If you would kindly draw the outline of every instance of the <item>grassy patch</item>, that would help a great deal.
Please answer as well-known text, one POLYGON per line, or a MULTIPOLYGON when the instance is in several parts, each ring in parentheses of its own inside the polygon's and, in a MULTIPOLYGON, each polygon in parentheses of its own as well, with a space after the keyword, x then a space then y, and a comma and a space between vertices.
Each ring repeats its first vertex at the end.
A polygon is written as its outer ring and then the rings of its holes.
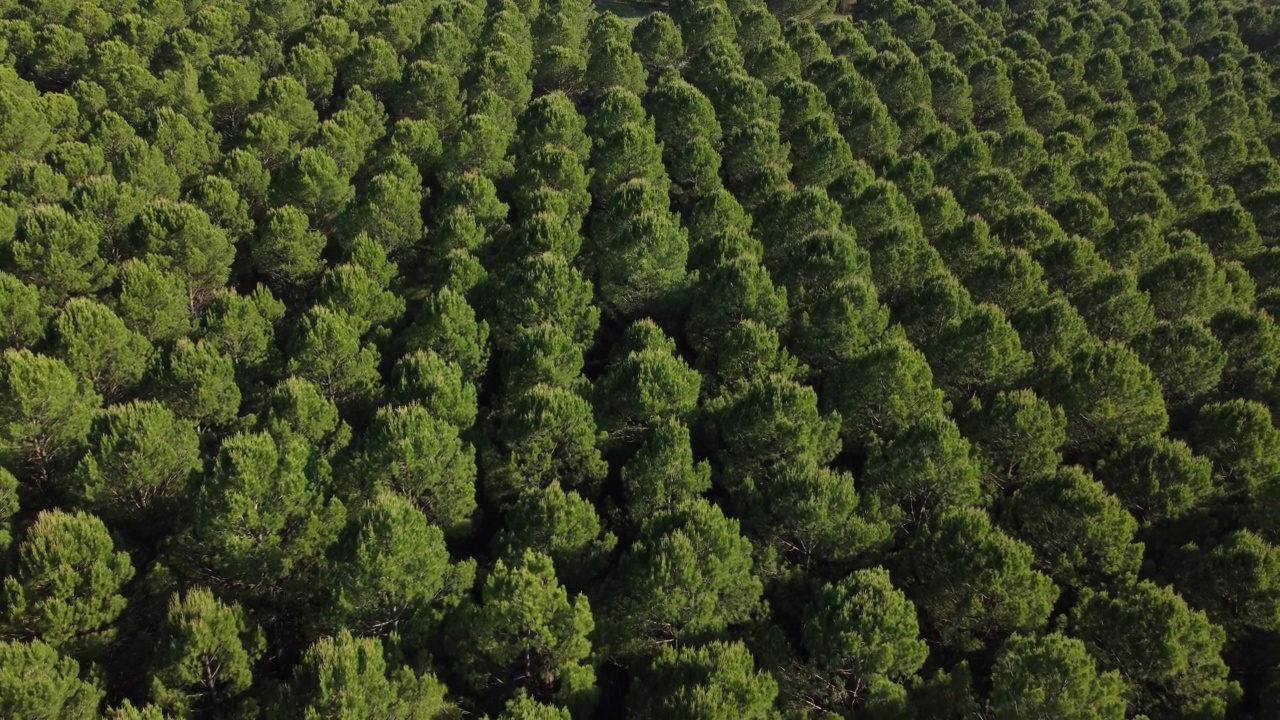
POLYGON ((654 6, 648 3, 625 0, 595 0, 595 5, 600 12, 607 12, 617 15, 629 24, 635 24, 654 11, 654 6))

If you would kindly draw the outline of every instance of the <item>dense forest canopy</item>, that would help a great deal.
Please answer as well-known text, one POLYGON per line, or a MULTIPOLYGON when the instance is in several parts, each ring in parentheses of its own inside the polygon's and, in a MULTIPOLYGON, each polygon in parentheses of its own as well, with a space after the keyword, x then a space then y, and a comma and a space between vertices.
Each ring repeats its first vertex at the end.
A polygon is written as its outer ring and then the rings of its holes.
POLYGON ((28 720, 226 718, 722 720, 819 717, 924 720, 1280 718, 1280 220, 1280 9, 1244 0, 677 0, 620 16, 577 0, 0 0, 0 717, 28 720))

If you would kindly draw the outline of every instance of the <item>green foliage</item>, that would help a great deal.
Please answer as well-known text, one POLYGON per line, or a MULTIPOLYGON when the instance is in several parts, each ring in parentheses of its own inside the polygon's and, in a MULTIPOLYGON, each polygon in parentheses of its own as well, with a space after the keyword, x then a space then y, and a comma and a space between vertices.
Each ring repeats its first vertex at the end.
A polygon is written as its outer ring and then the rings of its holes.
POLYGON ((585 76, 590 94, 598 96, 612 88, 620 88, 638 95, 644 93, 647 76, 641 57, 627 44, 610 39, 600 44, 594 44, 587 61, 585 76))
POLYGON ((638 96, 620 87, 611 87, 591 117, 588 130, 595 142, 591 159, 593 170, 591 189, 594 196, 599 196, 602 202, 608 202, 611 194, 630 180, 647 179, 659 190, 665 189, 667 184, 662 163, 663 146, 656 141, 653 123, 635 115, 643 112, 639 107, 638 96))
POLYGON ((459 438, 458 428, 418 404, 399 407, 386 407, 379 409, 356 464, 359 482, 369 488, 386 487, 411 500, 430 520, 452 534, 465 534, 476 507, 475 486, 476 479, 475 450, 459 438))
POLYGON ((485 687, 502 680, 545 696, 552 695, 564 702, 577 703, 589 702, 595 673, 585 661, 591 652, 590 635, 595 625, 587 599, 581 594, 570 600, 564 588, 557 583, 552 561, 547 556, 527 550, 509 565, 499 559, 482 584, 478 602, 465 604, 456 621, 453 647, 470 684, 485 687))
POLYGON ((312 449, 320 458, 327 458, 345 448, 351 439, 351 428, 341 419, 338 408, 325 396, 315 384, 297 377, 290 377, 280 382, 270 393, 266 400, 263 419, 266 429, 275 436, 284 437, 291 433, 302 437, 312 444, 312 449))
POLYGON ((181 715, 199 708, 233 704, 252 684, 252 663, 264 652, 265 640, 260 631, 252 628, 243 610, 237 606, 224 604, 206 588, 194 588, 181 595, 176 593, 170 598, 167 616, 160 630, 159 650, 154 661, 155 668, 152 678, 152 696, 168 712, 181 715))
POLYGON ((118 275, 121 287, 114 310, 128 328, 155 343, 173 342, 191 332, 192 322, 187 285, 181 277, 139 260, 129 260, 121 266, 118 275))
POLYGON ((911 425, 933 416, 942 410, 942 393, 933 385, 933 375, 923 355, 904 340, 891 338, 887 342, 869 348, 837 369, 828 381, 827 395, 839 411, 843 422, 842 435, 850 444, 865 445, 871 441, 871 432, 887 438, 896 435, 911 425))
POLYGON ((144 337, 128 329, 122 320, 107 307, 89 300, 76 298, 67 302, 52 324, 53 351, 80 380, 84 381, 109 400, 116 399, 129 392, 141 381, 151 359, 152 347, 144 337))
POLYGON ((1061 461, 1059 450, 1066 441, 1066 418, 1061 409, 1053 407, 1030 390, 1015 390, 1007 393, 1000 392, 986 404, 978 402, 960 422, 966 436, 975 444, 975 455, 984 465, 985 479, 1002 489, 1014 488, 1032 479, 1052 474, 1061 461))
POLYGON ((1182 250, 1170 255, 1143 275, 1141 286, 1152 296, 1152 302, 1158 317, 1165 319, 1185 318, 1207 320, 1231 302, 1231 291, 1224 271, 1216 267, 1212 256, 1205 252, 1182 250))
POLYGON ((1253 532, 1243 530, 1230 534, 1223 543, 1208 552, 1188 545, 1188 563, 1179 570, 1186 597, 1197 606, 1203 608, 1214 622, 1226 628, 1232 641, 1238 641, 1252 632, 1268 632, 1280 625, 1280 589, 1276 586, 1280 577, 1280 557, 1273 546, 1253 532))
POLYGON ((376 275, 383 265, 392 273, 396 273, 397 265, 386 262, 386 256, 380 245, 369 240, 368 246, 377 249, 379 262, 371 263, 373 270, 357 262, 339 265, 326 271, 317 290, 317 299, 327 308, 341 313, 351 326, 361 335, 367 335, 375 329, 398 320, 404 311, 405 303, 403 299, 387 289, 376 275))
POLYGON ((1220 716, 1240 697, 1239 685, 1227 679, 1227 668, 1219 654, 1227 636, 1222 628, 1211 623, 1203 612, 1190 609, 1183 600, 1169 588, 1161 588, 1146 580, 1111 591, 1086 591, 1072 615, 1074 634, 1082 640, 1103 669, 1119 671, 1126 680, 1126 697, 1132 712, 1171 713, 1177 716, 1220 716))
POLYGON ((674 640, 683 642, 717 634, 730 625, 747 621, 757 612, 763 587, 753 572, 751 543, 740 535, 737 521, 725 517, 718 507, 698 498, 675 512, 654 516, 644 523, 640 536, 622 559, 606 612, 607 624, 602 621, 602 636, 612 655, 650 655, 674 640))
POLYGON ((1039 714, 1062 718, 1099 719, 1119 720, 1125 716, 1126 704, 1123 696, 1124 684, 1119 673, 1114 671, 1100 672, 1081 641, 1056 633, 1039 637, 1015 634, 1004 645, 992 671, 993 686, 990 707, 991 717, 1003 719, 1023 718, 1039 714))
POLYGON ((7 553, 13 541, 13 533, 12 520, 20 508, 18 494, 19 486, 17 478, 7 470, 2 470, 0 474, 0 553, 7 553))
POLYGON ((195 307, 203 307, 216 290, 224 286, 230 275, 235 249, 225 230, 213 224, 207 213, 193 205, 166 201, 155 201, 140 213, 135 225, 135 242, 144 259, 160 268, 169 269, 187 282, 189 295, 195 307))
POLYGON ((77 218, 57 206, 41 205, 32 208, 23 214, 18 224, 17 233, 9 247, 14 274, 25 282, 38 288, 45 302, 58 303, 70 295, 91 293, 100 289, 109 281, 108 265, 99 253, 99 235, 94 225, 77 218))
POLYGON ((33 346, 45 334, 45 323, 48 312, 42 303, 39 292, 36 288, 26 284, 14 276, 0 273, 0 317, 4 318, 0 331, 0 342, 6 348, 19 348, 33 346))
POLYGON ((951 509, 978 504, 980 495, 979 468, 972 458, 970 444, 962 437, 954 423, 943 417, 934 416, 922 419, 887 441, 873 440, 863 478, 864 488, 877 500, 890 520, 908 528, 926 524, 934 517, 951 509))
POLYGON ((588 400, 571 389, 540 383, 516 393, 499 412, 495 445, 485 462, 489 469, 484 488, 487 495, 498 504, 509 502, 526 488, 543 486, 557 479, 568 487, 581 489, 589 496, 593 497, 608 469, 597 447, 600 438, 588 400))
POLYGON ((692 299, 686 331, 690 344, 700 353, 713 356, 724 334, 743 322, 754 321, 773 328, 782 327, 787 317, 786 290, 774 286, 766 270, 754 257, 739 256, 731 259, 726 259, 702 274, 691 294, 692 299))
POLYGON ((930 627, 939 634, 946 646, 958 649, 980 647, 991 638, 1019 632, 1034 632, 1044 627, 1059 593, 1051 579, 1034 569, 1033 551, 1029 546, 1002 533, 979 508, 961 508, 946 512, 913 539, 901 561, 903 584, 930 627))
POLYGON ((458 135, 454 144, 446 149, 444 164, 447 169, 460 174, 474 172, 493 178, 502 178, 511 172, 510 163, 506 156, 507 134, 495 118, 485 114, 474 113, 465 117, 459 124, 458 135))
POLYGON ((710 100, 696 88, 673 73, 667 72, 648 93, 647 104, 655 121, 657 137, 662 142, 664 162, 671 181, 680 196, 692 200, 706 196, 720 188, 719 171, 722 161, 718 148, 723 135, 710 100))
POLYGON ((402 155, 392 155, 382 162, 387 170, 374 176, 365 188, 351 218, 353 230, 365 233, 391 255, 416 245, 423 239, 424 229, 421 213, 423 199, 422 178, 415 165, 402 155))
POLYGON ((347 510, 337 499, 326 499, 307 473, 308 450, 306 442, 295 436, 276 438, 264 433, 239 433, 223 441, 213 468, 198 491, 189 534, 176 549, 177 559, 191 574, 235 592, 246 599, 271 598, 295 599, 312 591, 325 550, 342 526, 347 510), (278 582, 265 586, 260 581, 262 577, 278 578, 278 582))
POLYGON ((80 680, 78 663, 74 660, 60 655, 55 648, 39 640, 30 642, 7 641, 0 645, 0 667, 5 668, 0 673, 0 711, 16 720, 87 720, 97 717, 104 692, 95 682, 80 680))
POLYGON ((499 716, 500 720, 571 720, 572 716, 568 709, 549 704, 540 703, 522 690, 517 692, 516 696, 506 703, 503 713, 499 716))
POLYGON ((661 71, 674 67, 684 58, 684 47, 680 31, 669 15, 661 12, 656 12, 648 15, 637 24, 634 30, 632 41, 633 48, 640 57, 646 69, 652 73, 661 71))
POLYGON ((1021 349, 1019 337, 999 307, 989 304, 980 304, 960 318, 953 321, 925 346, 937 359, 933 363, 935 378, 940 386, 953 395, 965 396, 981 389, 994 388, 1007 388, 1015 385, 1031 365, 1032 357, 1021 349), (946 353, 936 352, 934 348, 946 348, 946 353))
POLYGON ((401 357, 393 372, 392 392, 396 400, 403 404, 417 403, 423 405, 433 416, 451 423, 462 431, 473 425, 478 413, 476 387, 468 381, 459 365, 445 360, 432 351, 418 351, 401 357))
POLYGON ((1201 408, 1194 427, 1194 447, 1212 462, 1225 490, 1230 493, 1249 495, 1274 481, 1280 474, 1275 447, 1280 441, 1280 434, 1271 423, 1269 410, 1257 403, 1241 400, 1208 404, 1201 408))
POLYGON ((404 340, 407 351, 432 349, 446 361, 456 363, 462 370, 466 378, 473 380, 482 374, 488 365, 490 327, 487 321, 477 317, 476 313, 464 297, 451 289, 445 288, 434 296, 428 298, 415 319, 406 332, 404 340))
POLYGON ((608 316, 621 319, 645 315, 661 317, 669 315, 679 304, 687 283, 685 269, 689 248, 685 231, 679 225, 678 216, 668 211, 666 193, 653 197, 665 183, 653 184, 641 179, 634 179, 617 187, 609 197, 607 213, 601 217, 600 229, 593 231, 594 245, 589 249, 596 271, 596 283, 599 300, 608 316))
POLYGON ((169 357, 169 404, 179 416, 196 421, 200 426, 229 424, 237 416, 243 395, 236 383, 234 363, 232 359, 218 352, 213 343, 203 340, 193 343, 184 338, 177 342, 169 357))
POLYGON ((616 537, 602 530, 600 520, 591 504, 574 491, 562 491, 556 481, 545 488, 526 490, 511 507, 506 516, 507 528, 495 542, 501 554, 511 556, 525 548, 548 555, 556 563, 557 574, 568 587, 581 587, 604 567, 616 543, 616 537))
POLYGON ((619 473, 627 498, 626 511, 631 524, 638 526, 646 519, 664 512, 673 512, 691 502, 700 495, 711 488, 711 467, 706 461, 696 462, 692 451, 690 430, 675 419, 655 425, 644 442, 619 473))
POLYGON ((678 356, 675 345, 656 324, 648 320, 641 320, 630 327, 619 344, 615 357, 594 388, 596 398, 594 405, 602 430, 623 439, 669 418, 680 419, 689 416, 697 406, 701 377, 678 356))
POLYGON ((316 305, 302 318, 288 366, 289 372, 314 382, 328 397, 336 402, 370 403, 380 394, 379 353, 374 346, 361 343, 356 319, 344 312, 332 310, 322 305, 316 305))
POLYGON ((1267 717, 1280 714, 1273 658, 1280 517, 1280 328, 1280 134, 1274 121, 1280 15, 1265 3, 1218 0, 1111 3, 703 0, 647 5, 581 0, 199 0, 11 0, 0 5, 0 641, 0 716, 20 718, 567 718, 605 714, 685 718, 1267 717))
POLYGON ((328 154, 317 148, 305 148, 298 153, 295 160, 282 170, 276 184, 276 196, 282 204, 293 205, 303 210, 319 228, 328 229, 338 215, 352 199, 354 192, 337 162, 328 154))
POLYGON ((92 656, 101 651, 115 634, 111 624, 124 612, 127 602, 119 590, 136 574, 127 553, 117 551, 105 525, 95 516, 79 512, 71 513, 56 510, 41 512, 18 545, 14 573, 4 580, 5 613, 4 623, 10 636, 33 637, 71 654, 92 656))
POLYGON ((522 259, 501 281, 503 290, 495 297, 492 314, 495 328, 495 345, 500 347, 507 343, 517 327, 533 327, 544 322, 558 324, 570 333, 575 343, 585 346, 589 344, 599 325, 599 309, 590 302, 593 287, 561 253, 549 252, 522 259))
POLYGON ((1162 433, 1167 427, 1168 419, 1159 387, 1150 371, 1131 350, 1119 344, 1110 342, 1096 346, 1079 349, 1071 358, 1069 364, 1062 365, 1047 382, 1051 388, 1050 399, 1061 403, 1067 418, 1067 436, 1070 444, 1081 449, 1092 450, 1103 444, 1124 440, 1136 440, 1162 433))
POLYGON ((194 422, 176 417, 170 407, 155 401, 135 401, 106 409, 95 421, 88 450, 66 482, 68 495, 88 505, 101 517, 111 522, 145 528, 153 524, 168 525, 188 491, 193 476, 203 468, 200 445, 194 422))
POLYGON ((1183 517, 1216 493, 1212 479, 1213 466, 1206 458, 1194 455, 1184 442, 1158 438, 1124 444, 1098 464, 1095 474, 1097 478, 1124 503, 1131 513, 1144 522, 1151 523, 1183 517))
POLYGON ((397 634, 411 641, 418 641, 438 624, 443 611, 457 604, 474 580, 474 563, 451 564, 444 543, 444 533, 408 499, 393 492, 380 491, 353 513, 347 528, 338 539, 332 552, 336 562, 330 572, 335 598, 331 621, 333 627, 353 629, 365 635, 397 634))
POLYGON ((305 282, 315 277, 323 267, 321 254, 328 241, 322 234, 311 229, 309 219, 306 213, 293 205, 271 208, 260 231, 257 243, 253 245, 254 263, 261 272, 281 283, 294 283, 305 282))
POLYGON ((309 647, 296 667, 287 693, 281 698, 272 716, 284 718, 302 709, 307 720, 353 717, 382 717, 404 719, 435 716, 452 711, 451 704, 445 698, 446 688, 430 673, 417 673, 407 666, 389 665, 384 657, 384 646, 378 639, 353 637, 345 628, 335 636, 322 638, 309 647))
POLYGON ((839 451, 841 444, 839 437, 840 419, 838 414, 821 412, 813 389, 791 379, 780 372, 763 377, 748 379, 727 386, 721 395, 708 403, 705 408, 717 441, 717 454, 730 487, 749 486, 783 464, 787 458, 804 458, 820 464, 828 463, 839 451))
POLYGON ((915 607, 892 583, 887 570, 877 569, 857 571, 837 583, 824 585, 817 593, 810 607, 805 628, 805 647, 809 654, 811 669, 829 677, 834 691, 832 700, 838 703, 861 700, 857 686, 879 677, 900 681, 912 677, 923 665, 928 655, 927 645, 920 639, 915 607))
POLYGON ((47 481, 52 474, 74 459, 88 436, 95 411, 102 400, 61 361, 22 350, 9 349, 0 358, 0 417, 0 463, 15 470, 21 478, 47 481))
POLYGON ((770 716, 774 699, 778 692, 778 685, 768 673, 756 670, 751 653, 740 643, 713 642, 699 647, 663 648, 646 671, 634 681, 629 696, 634 699, 628 709, 631 716, 638 718, 673 718, 734 717, 754 720, 770 716))
POLYGON ((1142 562, 1143 546, 1134 542, 1137 523, 1117 498, 1107 493, 1103 485, 1076 467, 1066 467, 1053 474, 1033 478, 1012 496, 1008 512, 1014 534, 1031 544, 1036 553, 1040 568, 1064 586, 1097 585, 1103 579, 1134 579, 1142 562))
POLYGON ((1220 384, 1228 358, 1222 344, 1203 324, 1193 319, 1182 318, 1171 322, 1161 322, 1147 335, 1135 341, 1134 346, 1142 359, 1153 371, 1163 390, 1168 404, 1190 403, 1205 396, 1220 384))

